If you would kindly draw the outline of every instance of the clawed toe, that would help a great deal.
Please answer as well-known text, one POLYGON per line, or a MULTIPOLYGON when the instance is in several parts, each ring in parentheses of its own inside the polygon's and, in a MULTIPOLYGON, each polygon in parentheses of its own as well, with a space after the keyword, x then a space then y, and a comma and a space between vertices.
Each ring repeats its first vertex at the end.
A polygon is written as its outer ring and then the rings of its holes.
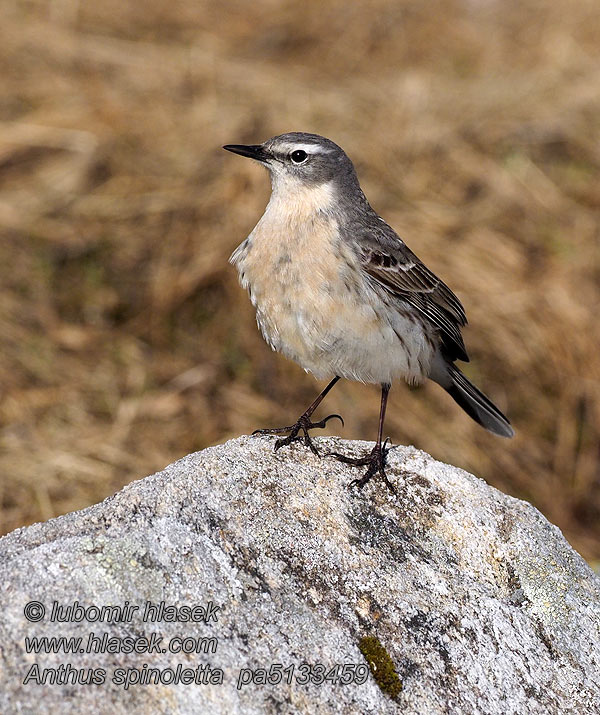
POLYGON ((274 451, 278 451, 282 447, 287 446, 297 441, 303 441, 306 446, 317 456, 321 456, 308 433, 308 431, 304 430, 304 435, 297 434, 298 429, 295 434, 293 430, 289 436, 277 439, 274 446, 274 451))
POLYGON ((355 487, 362 489, 375 475, 379 474, 388 488, 393 493, 397 492, 388 478, 385 469, 386 460, 388 452, 395 447, 387 447, 389 439, 386 439, 383 445, 377 443, 370 454, 364 457, 358 458, 351 458, 336 452, 327 453, 327 456, 333 456, 339 461, 352 466, 368 466, 367 470, 363 476, 359 479, 352 480, 348 486, 350 488, 355 487))
POLYGON ((336 452, 328 452, 323 456, 330 456, 335 457, 338 461, 354 466, 364 466, 371 463, 371 455, 363 458, 354 458, 348 457, 340 453, 336 452))
POLYGON ((285 437, 277 439, 274 446, 274 450, 277 451, 282 447, 290 445, 294 442, 301 441, 317 456, 321 456, 317 448, 310 437, 309 430, 318 428, 321 429, 325 428, 329 420, 336 418, 344 425, 343 418, 338 414, 331 414, 320 421, 312 423, 306 414, 301 416, 295 424, 290 426, 278 428, 257 429, 251 434, 256 435, 281 434, 290 433, 285 437))
POLYGON ((253 436, 258 435, 262 435, 281 434, 290 431, 294 429, 294 425, 290 426, 277 428, 268 428, 258 429, 254 430, 251 434, 253 436))
POLYGON ((309 423, 309 428, 325 428, 328 421, 335 418, 339 419, 343 428, 345 425, 344 421, 341 415, 334 413, 336 414, 331 414, 326 417, 317 423, 309 423))

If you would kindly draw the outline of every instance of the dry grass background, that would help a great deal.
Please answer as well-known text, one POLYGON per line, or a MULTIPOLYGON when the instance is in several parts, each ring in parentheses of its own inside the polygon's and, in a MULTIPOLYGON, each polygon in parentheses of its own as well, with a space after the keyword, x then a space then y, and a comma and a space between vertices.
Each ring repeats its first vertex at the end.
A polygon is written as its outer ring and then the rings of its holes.
MULTIPOLYGON (((462 299, 471 322, 465 338, 473 360, 466 371, 509 415, 518 432, 511 443, 481 431, 435 384, 413 391, 400 384, 393 389, 386 430, 396 442, 411 443, 537 505, 588 559, 600 558, 600 392, 599 325, 600 11, 596 1, 534 0, 349 3, 345 0, 290 2, 120 0, 86 3, 75 0, 14 0, 1 5, 0 94, 0 449, 1 531, 84 506, 187 453, 260 426, 289 423, 312 400, 320 386, 296 366, 271 353, 257 332, 252 309, 226 259, 261 215, 270 190, 264 169, 220 150, 223 143, 255 143, 287 130, 320 132, 341 144, 354 160, 370 202, 462 299)), ((323 411, 340 411, 347 421, 342 436, 374 439, 379 403, 377 388, 346 383, 334 389, 323 411)))

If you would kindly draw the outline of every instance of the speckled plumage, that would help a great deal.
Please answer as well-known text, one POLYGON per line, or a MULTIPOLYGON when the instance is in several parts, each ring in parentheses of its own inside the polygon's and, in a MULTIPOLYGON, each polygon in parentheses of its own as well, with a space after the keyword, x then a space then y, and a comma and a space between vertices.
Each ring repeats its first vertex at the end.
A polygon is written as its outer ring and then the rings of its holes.
POLYGON ((397 377, 413 383, 421 382, 428 373, 434 351, 433 332, 406 307, 392 303, 390 294, 376 284, 361 268, 360 257, 353 244, 341 239, 341 222, 335 211, 337 190, 331 182, 320 186, 296 187, 292 194, 297 198, 293 207, 285 200, 289 187, 274 192, 263 216, 246 241, 236 250, 231 259, 238 269, 243 287, 247 288, 257 311, 257 322, 266 340, 273 349, 282 353, 319 378, 329 378, 336 375, 349 379, 372 383, 390 383, 397 377))
POLYGON ((271 171, 272 193, 267 209, 252 232, 231 256, 243 286, 247 288, 256 310, 258 324, 269 345, 320 378, 337 376, 369 383, 379 383, 387 389, 396 378, 417 385, 429 377, 446 389, 470 416, 492 432, 509 437, 513 432, 505 416, 453 365, 455 360, 469 360, 460 331, 467 321, 463 307, 455 294, 416 257, 387 223, 371 207, 361 189, 352 162, 338 145, 318 135, 291 133, 275 137, 260 145, 247 146, 233 145, 224 148, 261 161, 271 171))

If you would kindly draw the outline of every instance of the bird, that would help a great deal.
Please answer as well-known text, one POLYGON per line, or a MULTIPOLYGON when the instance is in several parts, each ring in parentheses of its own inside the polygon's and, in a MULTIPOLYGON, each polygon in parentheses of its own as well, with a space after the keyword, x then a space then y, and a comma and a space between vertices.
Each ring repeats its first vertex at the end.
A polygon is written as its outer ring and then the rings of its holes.
POLYGON ((300 440, 318 455, 309 430, 325 427, 330 419, 343 417, 335 413, 318 422, 311 421, 313 413, 340 378, 381 386, 381 399, 377 441, 371 452, 355 459, 334 451, 330 455, 349 465, 367 468, 362 477, 349 483, 362 489, 376 475, 394 492, 386 471, 388 440, 382 442, 388 394, 394 380, 404 379, 409 385, 420 385, 428 378, 439 384, 472 419, 497 436, 512 437, 514 432, 507 418, 458 368, 455 361, 469 361, 461 330, 467 323, 466 313, 456 294, 417 257, 394 230, 372 208, 362 190, 353 163, 341 147, 321 135, 290 131, 255 145, 228 144, 222 148, 260 163, 270 171, 271 195, 262 217, 248 236, 229 257, 256 310, 257 323, 267 343, 320 380, 329 379, 327 386, 291 426, 255 430, 254 434, 288 435, 275 440, 275 450, 300 440))

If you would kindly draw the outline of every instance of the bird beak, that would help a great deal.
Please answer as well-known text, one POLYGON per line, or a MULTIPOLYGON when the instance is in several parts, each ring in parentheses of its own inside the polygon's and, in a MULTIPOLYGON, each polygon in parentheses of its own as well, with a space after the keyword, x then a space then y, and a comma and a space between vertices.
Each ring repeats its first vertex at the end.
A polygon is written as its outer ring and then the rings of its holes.
POLYGON ((227 145, 222 147, 228 151, 256 160, 262 163, 266 163, 271 157, 263 148, 262 145, 227 145))

